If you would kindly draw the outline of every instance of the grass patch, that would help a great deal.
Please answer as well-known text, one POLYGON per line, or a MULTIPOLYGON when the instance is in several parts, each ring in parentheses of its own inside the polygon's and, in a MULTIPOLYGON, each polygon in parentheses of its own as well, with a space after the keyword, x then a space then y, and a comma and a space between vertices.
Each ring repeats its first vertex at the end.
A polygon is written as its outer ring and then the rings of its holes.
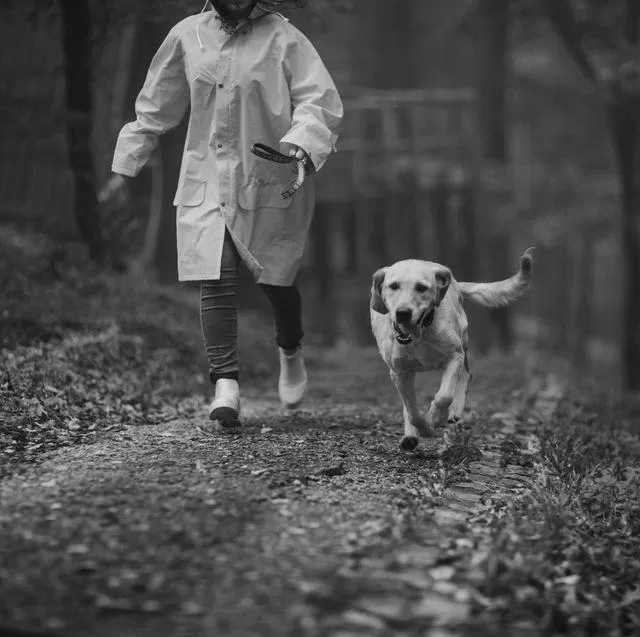
POLYGON ((469 464, 482 458, 482 454, 478 432, 474 429, 475 419, 468 421, 448 426, 443 435, 443 442, 440 454, 439 461, 443 484, 446 488, 458 482, 464 482, 467 478, 469 464))

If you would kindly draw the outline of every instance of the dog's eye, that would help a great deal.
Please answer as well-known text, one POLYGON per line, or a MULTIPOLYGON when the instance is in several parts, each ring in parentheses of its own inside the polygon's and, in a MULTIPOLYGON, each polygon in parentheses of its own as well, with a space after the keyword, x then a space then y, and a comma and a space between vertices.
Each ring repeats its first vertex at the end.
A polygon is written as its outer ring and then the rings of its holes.
POLYGON ((395 282, 393 282, 388 285, 389 289, 393 290, 394 291, 398 290, 400 287, 399 283, 395 282))
POLYGON ((423 293, 427 291, 429 289, 427 285, 421 283, 417 283, 415 286, 415 291, 419 293, 423 293))

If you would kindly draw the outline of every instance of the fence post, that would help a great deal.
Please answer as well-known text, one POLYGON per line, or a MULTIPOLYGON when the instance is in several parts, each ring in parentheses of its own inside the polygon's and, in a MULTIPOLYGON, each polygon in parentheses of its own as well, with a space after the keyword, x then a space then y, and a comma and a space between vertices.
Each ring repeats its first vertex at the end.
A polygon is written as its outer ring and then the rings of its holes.
POLYGON ((378 267, 387 264, 389 259, 386 223, 389 206, 389 192, 379 192, 372 197, 369 201, 369 213, 371 216, 371 223, 369 239, 370 255, 378 267))
POLYGON ((354 201, 352 194, 347 201, 334 204, 340 215, 343 229, 345 236, 346 257, 345 266, 345 273, 348 275, 353 275, 357 273, 359 265, 358 217, 357 212, 357 206, 354 201))
POLYGON ((402 218, 405 222, 404 235, 401 239, 402 243, 406 246, 406 254, 402 258, 427 258, 421 242, 422 232, 422 220, 418 208, 418 185, 416 176, 414 170, 407 170, 400 173, 399 180, 398 204, 402 214, 402 218))
POLYGON ((322 337, 323 344, 330 347, 336 343, 337 324, 336 306, 334 302, 335 282, 333 278, 331 251, 331 227, 330 218, 331 204, 319 200, 315 205, 315 209, 311 229, 312 261, 312 274, 315 278, 316 284, 316 299, 318 306, 315 314, 319 323, 318 327, 322 337))
POLYGON ((441 263, 446 263, 447 255, 451 253, 450 246, 450 238, 448 217, 448 187, 445 173, 442 169, 437 175, 433 184, 430 189, 430 194, 429 198, 433 221, 434 249, 435 260, 441 263))

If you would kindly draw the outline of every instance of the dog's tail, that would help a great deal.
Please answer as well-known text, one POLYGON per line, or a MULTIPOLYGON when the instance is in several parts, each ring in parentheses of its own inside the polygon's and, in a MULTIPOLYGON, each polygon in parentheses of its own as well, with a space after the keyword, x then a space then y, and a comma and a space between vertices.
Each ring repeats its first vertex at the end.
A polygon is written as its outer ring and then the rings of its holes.
POLYGON ((527 292, 531 280, 533 265, 533 248, 530 247, 522 255, 520 261, 520 268, 517 274, 507 279, 501 281, 488 283, 458 282, 457 286, 462 294, 463 298, 467 298, 485 307, 503 307, 510 304, 527 292))

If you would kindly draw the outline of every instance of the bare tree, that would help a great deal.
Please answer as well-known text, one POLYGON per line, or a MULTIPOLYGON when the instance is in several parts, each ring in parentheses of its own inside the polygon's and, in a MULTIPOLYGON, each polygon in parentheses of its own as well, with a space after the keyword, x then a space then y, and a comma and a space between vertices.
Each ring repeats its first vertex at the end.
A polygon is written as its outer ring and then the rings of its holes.
MULTIPOLYGON (((483 160, 504 172, 508 159, 506 105, 508 37, 510 0, 480 0, 477 6, 478 69, 477 80, 479 127, 480 146, 483 160)), ((500 226, 491 228, 488 239, 488 249, 490 260, 490 276, 495 279, 502 279, 508 272, 510 267, 509 250, 509 238, 505 228, 500 226)), ((491 316, 498 344, 503 351, 509 351, 514 345, 511 308, 499 308, 491 311, 491 316)))
POLYGON ((105 245, 100 228, 99 211, 96 191, 94 159, 91 147, 91 138, 93 107, 92 92, 92 69, 91 14, 88 0, 60 0, 60 5, 62 20, 62 35, 66 89, 65 97, 67 116, 66 123, 70 166, 74 177, 74 186, 73 209, 79 231, 88 248, 90 256, 96 263, 103 263, 105 256, 105 245))
POLYGON ((614 149, 616 153, 621 191, 622 237, 624 320, 621 350, 624 382, 628 389, 640 390, 640 181, 639 177, 640 83, 640 2, 636 0, 542 0, 545 11, 560 38, 585 75, 600 86, 604 104, 607 110, 614 149))

